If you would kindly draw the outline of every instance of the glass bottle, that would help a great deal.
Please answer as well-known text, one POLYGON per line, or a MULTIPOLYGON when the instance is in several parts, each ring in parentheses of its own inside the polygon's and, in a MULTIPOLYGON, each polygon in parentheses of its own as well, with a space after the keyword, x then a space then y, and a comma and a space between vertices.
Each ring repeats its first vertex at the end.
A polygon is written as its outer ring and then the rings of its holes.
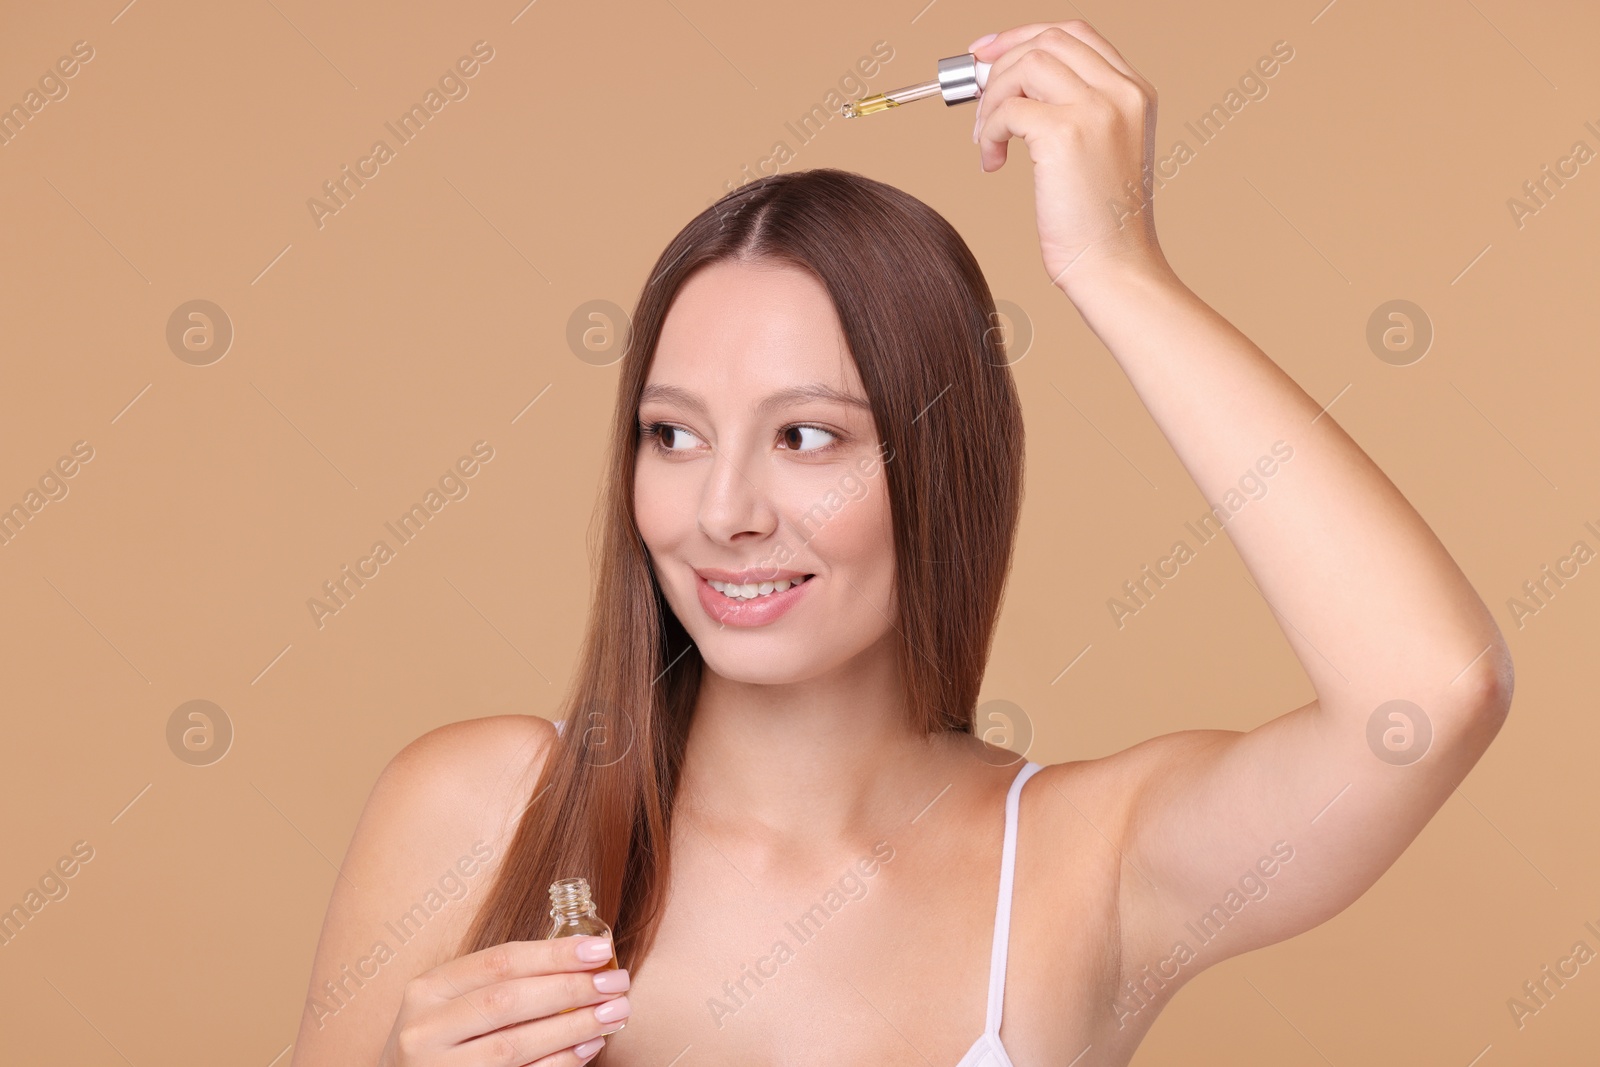
POLYGON ((591 888, 584 877, 562 878, 551 884, 549 890, 551 905, 549 912, 553 922, 546 938, 593 935, 601 936, 613 942, 613 953, 609 962, 593 970, 618 969, 615 953, 613 931, 598 915, 591 896, 591 888))

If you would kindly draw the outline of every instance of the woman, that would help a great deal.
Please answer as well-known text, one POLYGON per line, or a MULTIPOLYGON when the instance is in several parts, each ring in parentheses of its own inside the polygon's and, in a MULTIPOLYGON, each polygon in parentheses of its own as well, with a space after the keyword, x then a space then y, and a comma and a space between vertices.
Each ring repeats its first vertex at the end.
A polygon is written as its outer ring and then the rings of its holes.
POLYGON ((612 1064, 1125 1064, 1175 990, 1208 965, 1312 928, 1355 901, 1399 855, 1490 744, 1510 706, 1511 658, 1488 611, 1421 517, 1313 398, 1177 279, 1158 247, 1147 197, 1155 116, 1155 91, 1086 23, 1021 25, 973 46, 993 67, 974 125, 984 171, 1003 166, 1011 136, 1028 143, 1044 268, 1114 356, 1208 500, 1225 500, 1245 472, 1272 473, 1272 492, 1226 520, 1228 532, 1312 682, 1318 699, 1249 731, 1181 730, 1102 758, 1041 767, 973 737, 974 707, 1011 556, 1021 494, 1022 426, 986 283, 965 244, 936 212, 891 187, 834 169, 773 176, 731 193, 673 239, 641 294, 620 381, 593 613, 561 731, 533 715, 477 719, 434 730, 400 752, 376 783, 331 899, 294 1064, 492 1065, 612 1064), (590 879, 623 971, 578 956, 579 938, 548 939, 546 886, 570 874, 590 879), (473 880, 455 907, 417 909, 442 870, 473 880))

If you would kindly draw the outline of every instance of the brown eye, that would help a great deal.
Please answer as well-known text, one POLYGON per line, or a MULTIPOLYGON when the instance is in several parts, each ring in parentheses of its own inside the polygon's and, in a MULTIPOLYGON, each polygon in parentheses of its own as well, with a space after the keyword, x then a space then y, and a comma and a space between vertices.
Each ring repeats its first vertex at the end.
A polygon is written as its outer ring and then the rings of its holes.
POLYGON ((783 428, 782 439, 786 448, 797 452, 818 453, 833 447, 835 436, 832 432, 820 427, 808 425, 794 425, 783 428), (808 448, 802 448, 803 440, 800 435, 805 431, 809 431, 815 434, 820 434, 829 439, 816 447, 808 448))
POLYGON ((686 446, 681 451, 688 451, 699 440, 695 435, 684 429, 670 424, 661 424, 659 432, 663 436, 662 445, 669 451, 680 451, 675 445, 682 444, 686 446))
POLYGON ((639 428, 641 443, 648 442, 650 448, 659 454, 667 454, 690 450, 676 448, 678 436, 683 436, 691 442, 695 440, 694 435, 678 427, 662 422, 645 423, 641 422, 639 428))

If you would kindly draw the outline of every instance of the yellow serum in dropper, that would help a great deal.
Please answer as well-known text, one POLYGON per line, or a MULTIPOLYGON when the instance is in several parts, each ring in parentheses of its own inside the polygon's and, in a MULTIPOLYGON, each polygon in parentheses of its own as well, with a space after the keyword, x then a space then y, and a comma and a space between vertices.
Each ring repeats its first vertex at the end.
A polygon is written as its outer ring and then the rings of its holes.
POLYGON ((876 113, 899 105, 898 103, 882 94, 876 94, 858 101, 846 103, 842 109, 843 116, 847 118, 876 113))

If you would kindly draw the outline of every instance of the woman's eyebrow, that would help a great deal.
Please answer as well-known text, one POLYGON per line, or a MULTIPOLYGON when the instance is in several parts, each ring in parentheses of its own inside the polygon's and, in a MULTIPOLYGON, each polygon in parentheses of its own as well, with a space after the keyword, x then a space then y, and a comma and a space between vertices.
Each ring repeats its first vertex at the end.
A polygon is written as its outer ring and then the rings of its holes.
MULTIPOLYGON (((808 401, 821 401, 856 407, 871 412, 870 404, 865 398, 838 390, 823 383, 812 383, 772 392, 755 407, 758 416, 794 403, 808 401)), ((706 406, 702 398, 694 392, 673 385, 655 384, 644 387, 640 397, 640 405, 653 401, 673 403, 702 414, 706 413, 706 406)))

